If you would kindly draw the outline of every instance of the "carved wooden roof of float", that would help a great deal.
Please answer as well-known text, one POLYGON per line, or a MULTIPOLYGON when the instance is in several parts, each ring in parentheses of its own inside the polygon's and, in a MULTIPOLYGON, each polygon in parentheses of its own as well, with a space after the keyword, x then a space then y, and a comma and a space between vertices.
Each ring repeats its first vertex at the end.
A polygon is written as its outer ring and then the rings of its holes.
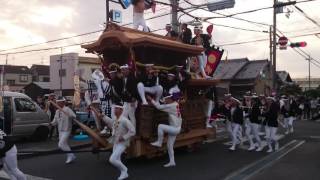
POLYGON ((87 52, 96 52, 101 53, 106 50, 110 49, 114 49, 134 47, 151 47, 178 52, 184 53, 190 56, 194 56, 200 54, 203 50, 203 48, 190 45, 184 44, 178 41, 159 35, 152 33, 144 32, 130 28, 122 27, 112 23, 110 23, 105 31, 99 38, 96 42, 89 44, 80 46, 83 48, 87 49, 87 52))

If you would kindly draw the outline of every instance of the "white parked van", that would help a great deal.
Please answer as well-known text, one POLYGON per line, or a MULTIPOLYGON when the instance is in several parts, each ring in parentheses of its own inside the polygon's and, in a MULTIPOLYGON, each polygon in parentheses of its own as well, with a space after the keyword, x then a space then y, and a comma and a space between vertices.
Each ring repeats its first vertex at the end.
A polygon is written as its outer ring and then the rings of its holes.
POLYGON ((31 137, 36 140, 43 140, 47 139, 49 131, 49 118, 47 114, 34 102, 33 102, 31 98, 24 94, 13 92, 4 91, 4 93, 0 92, 3 100, 3 108, 0 114, 0 128, 4 130, 8 134, 14 136, 20 136, 18 137, 24 136, 31 137))

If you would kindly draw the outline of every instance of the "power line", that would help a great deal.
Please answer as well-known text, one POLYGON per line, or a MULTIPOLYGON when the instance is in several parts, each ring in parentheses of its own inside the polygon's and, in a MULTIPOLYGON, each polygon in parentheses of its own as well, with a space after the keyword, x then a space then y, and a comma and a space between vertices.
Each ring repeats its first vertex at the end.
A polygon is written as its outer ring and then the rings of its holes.
POLYGON ((231 43, 221 44, 217 46, 231 46, 236 45, 247 44, 257 42, 269 41, 269 39, 267 38, 263 39, 260 39, 248 41, 237 42, 231 43))
MULTIPOLYGON (((212 12, 207 9, 201 7, 200 9, 204 10, 204 11, 220 15, 224 17, 225 18, 230 18, 238 20, 243 21, 254 24, 259 25, 267 26, 269 27, 270 25, 266 23, 258 22, 253 21, 237 17, 227 17, 229 16, 221 13, 216 12, 212 12)), ((197 5, 193 4, 188 0, 183 0, 190 5, 195 6, 197 5)))
POLYGON ((229 28, 238 30, 247 31, 254 32, 265 33, 269 33, 266 31, 264 31, 252 29, 245 28, 232 26, 226 25, 221 24, 213 23, 207 20, 203 20, 200 18, 196 16, 190 14, 190 13, 183 10, 181 10, 182 12, 191 17, 195 19, 199 19, 204 22, 217 26, 229 28))
MULTIPOLYGON (((228 15, 227 15, 223 17, 209 17, 203 19, 205 20, 213 19, 222 18, 226 18, 235 16, 245 14, 251 13, 263 10, 270 9, 274 8, 274 6, 268 6, 270 7, 266 7, 255 9, 249 10, 235 13, 228 15)), ((318 0, 306 0, 302 1, 291 1, 296 3, 294 4, 309 2, 316 1, 318 0)))
POLYGON ((6 53, 0 54, 1 55, 6 55, 19 54, 33 52, 42 51, 46 51, 55 49, 59 49, 69 47, 77 46, 89 43, 96 42, 94 41, 90 41, 86 42, 78 43, 74 44, 62 46, 59 46, 48 48, 35 49, 22 51, 14 52, 10 53, 6 53))
POLYGON ((320 27, 320 24, 312 18, 306 14, 303 10, 296 5, 294 7, 306 18, 312 22, 314 24, 319 27, 320 27))
MULTIPOLYGON (((314 59, 314 58, 310 56, 310 54, 304 51, 304 50, 300 48, 294 49, 296 48, 291 48, 295 50, 294 51, 298 52, 299 49, 306 57, 310 57, 310 59, 312 59, 310 60, 312 63, 315 64, 314 62, 315 62, 317 63, 320 64, 320 61, 316 59, 314 59), (311 61, 312 60, 315 61, 313 62, 311 61)), ((281 35, 285 36, 284 33, 282 33, 279 29, 277 30, 281 35)), ((291 43, 290 39, 289 42, 291 43)), ((319 66, 317 64, 315 65, 319 66)), ((303 36, 305 35, 300 35, 303 36)))
MULTIPOLYGON (((20 54, 32 52, 45 51, 47 51, 55 49, 59 49, 69 47, 77 46, 89 43, 92 43, 96 41, 88 41, 86 42, 78 43, 69 45, 61 46, 52 47, 48 48, 36 49, 28 50, 16 52, 6 53, 0 54, 1 55, 7 55, 20 54)), ((164 30, 164 28, 161 28, 157 29, 151 31, 153 32, 163 30, 164 30)))
MULTIPOLYGON (((0 50, 0 52, 10 51, 13 50, 29 47, 41 45, 54 42, 70 39, 77 37, 79 37, 93 34, 103 32, 103 30, 95 30, 97 31, 93 31, 86 33, 70 36, 56 39, 47 41, 45 42, 37 43, 21 46, 8 49, 2 50, 0 50)), ((156 18, 165 16, 170 14, 172 13, 165 13, 167 14, 163 14, 149 18, 145 19, 147 20, 154 19, 156 18)), ((131 23, 126 23, 128 24, 123 24, 123 26, 127 26, 133 24, 131 23)), ((11 53, 6 53, 9 54, 13 54, 11 53)))
MULTIPOLYGON (((221 44, 218 46, 229 46, 236 45, 245 44, 257 42, 268 41, 270 40, 268 38, 264 38, 262 39, 258 39, 246 41, 237 42, 233 42, 229 43, 221 44)), ((320 34, 320 32, 315 32, 317 33, 300 34, 302 35, 289 36, 288 38, 294 38, 308 36, 319 34, 320 34)))
POLYGON ((62 38, 54 39, 55 40, 50 40, 45 42, 37 43, 21 46, 8 49, 2 50, 0 50, 0 52, 8 51, 18 49, 29 47, 45 44, 59 41, 70 39, 77 37, 79 37, 93 34, 104 31, 102 30, 96 30, 98 31, 94 31, 86 33, 70 36, 62 38))
MULTIPOLYGON (((25 48, 35 46, 41 45, 49 43, 56 42, 69 39, 73 39, 72 38, 84 36, 91 35, 93 34, 102 32, 104 30, 95 30, 97 31, 93 31, 81 34, 70 36, 65 37, 51 40, 45 42, 37 43, 21 46, 16 47, 2 50, 0 50, 0 52, 10 51, 13 50, 25 48)), ((248 29, 244 28, 236 27, 226 25, 218 24, 214 24, 217 26, 225 27, 234 29, 248 31, 257 32, 261 32, 263 31, 248 29)), ((163 14, 151 17, 146 19, 146 20, 150 20, 158 18, 172 14, 170 13, 166 13, 164 14, 163 14)), ((132 22, 124 24, 121 26, 127 26, 133 24, 132 22)), ((180 7, 180 11, 187 9, 194 9, 192 8, 194 7, 190 8, 191 7, 183 9, 181 8, 180 7)), ((165 3, 164 3, 164 4, 168 5, 165 3)))
MULTIPOLYGON (((46 42, 38 43, 31 44, 17 47, 11 48, 10 49, 0 50, 0 52, 3 52, 18 49, 35 46, 50 43, 65 40, 74 38, 93 34, 98 33, 104 31, 102 30, 97 30, 91 32, 80 34, 72 36, 65 37, 47 41, 46 42)), ((213 25, 224 27, 240 30, 256 32, 264 32, 262 31, 256 30, 243 28, 230 26, 226 25, 219 24, 215 24, 213 25)), ((246 13, 253 12, 265 9, 272 8, 274 7, 264 7, 266 8, 261 8, 253 10, 237 13, 229 15, 225 15, 225 17, 230 17, 234 16, 238 14, 242 14, 246 13)), ((180 8, 179 11, 185 12, 183 11, 190 9, 199 8, 207 6, 207 5, 211 3, 207 3, 203 4, 190 7, 184 8, 180 8)), ((170 13, 167 13, 163 14, 151 17, 146 19, 146 20, 150 20, 161 17, 166 16, 172 14, 170 13)), ((301 3, 306 2, 317 1, 315 0, 305 0, 303 1, 299 1, 295 3, 301 3)), ((161 2, 157 2, 160 4, 170 6, 172 5, 167 3, 161 2)), ((123 26, 127 26, 132 24, 132 22, 130 23, 123 24, 123 26)), ((264 23, 254 22, 252 20, 252 23, 261 24, 261 25, 264 23)), ((191 15, 191 17, 197 18, 196 17, 191 15)), ((15 54, 13 53, 5 53, 8 54, 15 54)), ((187 14, 190 16, 190 14, 189 13, 185 13, 187 14)), ((207 23, 214 24, 210 22, 209 22, 207 23)), ((246 20, 244 21, 248 21, 250 20, 246 20)), ((245 19, 240 18, 243 20, 245 19)))

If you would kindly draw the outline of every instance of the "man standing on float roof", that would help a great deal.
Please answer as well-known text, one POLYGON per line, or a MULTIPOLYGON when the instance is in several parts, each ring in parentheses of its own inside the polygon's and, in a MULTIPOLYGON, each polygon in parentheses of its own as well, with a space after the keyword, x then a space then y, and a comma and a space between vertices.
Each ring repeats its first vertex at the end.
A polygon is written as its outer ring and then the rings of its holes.
POLYGON ((144 11, 152 7, 152 8, 154 12, 155 4, 154 0, 132 0, 133 8, 133 25, 134 29, 138 29, 140 25, 141 26, 143 27, 143 31, 145 32, 149 32, 149 29, 147 25, 146 24, 144 17, 144 11))
POLYGON ((176 165, 174 155, 174 144, 177 136, 180 132, 181 130, 182 120, 179 105, 176 101, 173 100, 173 96, 171 95, 167 95, 169 96, 164 97, 164 104, 160 104, 152 99, 150 96, 147 96, 148 100, 151 102, 154 107, 161 111, 168 113, 169 117, 169 125, 161 124, 159 124, 158 129, 158 140, 150 144, 157 147, 162 147, 163 140, 164 136, 164 133, 168 133, 167 148, 169 156, 169 163, 165 164, 164 167, 171 167, 176 165))
POLYGON ((109 159, 109 162, 118 169, 119 169, 121 173, 118 179, 118 180, 122 180, 127 178, 129 177, 128 173, 128 169, 121 161, 121 156, 126 149, 130 144, 130 138, 134 136, 136 132, 134 127, 133 125, 126 117, 122 116, 123 110, 123 105, 119 103, 114 106, 114 111, 115 117, 111 119, 111 118, 102 115, 102 120, 106 123, 108 127, 112 129, 112 135, 109 139, 108 141, 113 144, 113 151, 109 159))
POLYGON ((202 47, 206 50, 200 54, 202 55, 198 55, 197 57, 199 61, 199 66, 201 74, 203 78, 210 78, 210 76, 207 76, 205 71, 205 67, 207 63, 207 56, 206 52, 210 47, 211 34, 203 34, 202 31, 202 27, 196 27, 198 26, 194 27, 194 31, 195 37, 191 39, 191 44, 197 46, 202 47))

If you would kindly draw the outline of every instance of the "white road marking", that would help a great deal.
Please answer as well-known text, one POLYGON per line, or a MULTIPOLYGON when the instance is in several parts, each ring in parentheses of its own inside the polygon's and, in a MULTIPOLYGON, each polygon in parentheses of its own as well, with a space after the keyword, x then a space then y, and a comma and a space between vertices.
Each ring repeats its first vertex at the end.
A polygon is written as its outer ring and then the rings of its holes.
POLYGON ((320 139, 320 136, 310 136, 310 138, 315 139, 320 139))
MULTIPOLYGON (((51 179, 40 177, 34 176, 26 174, 27 178, 27 180, 53 180, 51 179)), ((1 170, 0 173, 0 178, 6 179, 10 180, 10 178, 5 171, 1 170)))
POLYGON ((279 149, 279 151, 275 152, 276 154, 272 153, 265 157, 246 166, 235 172, 226 177, 225 180, 235 180, 233 179, 241 180, 245 180, 249 179, 263 170, 269 167, 292 151, 294 150, 300 146, 305 143, 305 141, 301 141, 293 140, 291 141, 279 149), (275 156, 272 160, 268 160, 273 156, 275 156), (252 173, 252 167, 254 171, 252 173), (289 147, 293 145, 295 146, 291 147, 289 147))

